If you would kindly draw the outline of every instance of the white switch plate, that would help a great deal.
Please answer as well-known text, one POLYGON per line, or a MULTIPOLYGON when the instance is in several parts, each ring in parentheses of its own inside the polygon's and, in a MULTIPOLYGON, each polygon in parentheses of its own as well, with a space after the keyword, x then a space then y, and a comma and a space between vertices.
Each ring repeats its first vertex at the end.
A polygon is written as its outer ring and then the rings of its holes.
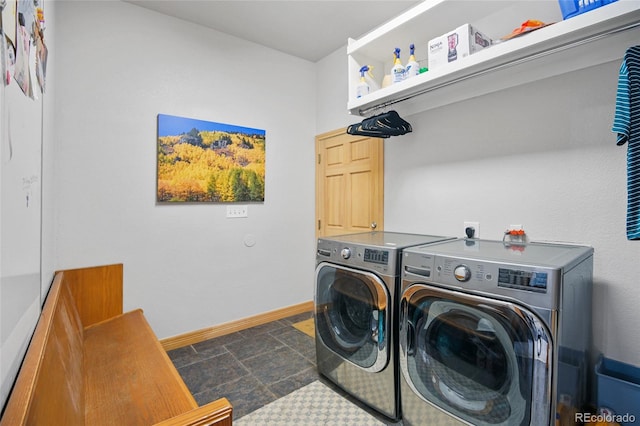
POLYGON ((244 218, 248 217, 248 206, 246 205, 233 205, 231 206, 227 206, 227 210, 226 215, 227 218, 244 218))

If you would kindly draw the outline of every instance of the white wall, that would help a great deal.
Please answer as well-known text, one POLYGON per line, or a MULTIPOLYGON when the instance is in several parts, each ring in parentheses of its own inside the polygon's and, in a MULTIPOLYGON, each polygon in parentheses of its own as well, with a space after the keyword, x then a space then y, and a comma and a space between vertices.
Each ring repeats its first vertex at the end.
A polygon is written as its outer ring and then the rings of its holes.
POLYGON ((57 9, 57 65, 56 88, 56 121, 55 185, 57 198, 55 221, 56 267, 62 269, 123 261, 125 274, 125 310, 141 307, 160 339, 311 300, 313 296, 314 246, 314 197, 315 64, 119 1, 61 1, 57 9), (226 206, 221 204, 189 205, 156 205, 155 200, 156 178, 156 115, 162 113, 257 128, 266 129, 266 191, 264 204, 249 204, 248 219, 225 219, 226 206), (250 234, 257 242, 251 249, 242 242, 250 234))
MULTIPOLYGON (((0 216, 0 407, 2 407, 11 388, 39 316, 42 302, 50 284, 52 267, 51 252, 52 243, 49 223, 45 223, 45 210, 50 208, 49 198, 50 168, 46 163, 52 164, 51 157, 53 140, 51 83, 43 95, 36 86, 39 99, 31 99, 24 95, 12 75, 10 85, 0 87, 0 163, 2 190, 0 216), (29 204, 25 203, 26 194, 30 197, 29 204)), ((47 24, 54 27, 55 3, 48 2, 45 11, 47 24)), ((45 42, 50 52, 55 50, 55 32, 45 30, 45 42)), ((50 83, 56 63, 50 55, 47 65, 47 76, 50 83)), ((11 9, 3 10, 3 23, 15 18, 11 9)))
MULTIPOLYGON (((22 92, 12 74, 9 86, 0 85, 0 179, 2 188, 0 199, 0 407, 4 406, 5 400, 12 386, 40 314, 41 305, 51 282, 51 234, 46 228, 44 211, 50 208, 49 199, 50 168, 46 163, 51 157, 53 139, 52 122, 52 83, 42 95, 34 79, 37 99, 31 99, 22 92), (28 194, 29 202, 25 202, 28 194)), ((55 2, 47 2, 45 6, 46 24, 54 28, 55 2)), ((50 52, 55 51, 55 36, 53 31, 45 29, 45 42, 50 52)), ((15 9, 7 7, 2 13, 6 31, 11 32, 5 24, 15 19, 15 9)), ((51 83, 55 67, 54 56, 50 55, 47 64, 47 82, 51 83)))
POLYGON ((344 46, 316 63, 317 70, 316 89, 318 102, 317 102, 316 125, 317 134, 319 134, 345 127, 351 124, 361 121, 360 117, 349 115, 347 108, 348 94, 348 85, 347 74, 348 72, 346 46, 344 46))
MULTIPOLYGON (((500 239, 510 224, 522 224, 532 240, 570 241, 592 245, 595 250, 593 319, 595 348, 612 358, 640 366, 640 340, 635 338, 640 317, 640 289, 636 281, 640 242, 627 242, 625 234, 626 190, 626 147, 617 147, 611 130, 619 61, 438 108, 405 118, 413 125, 413 133, 385 140, 385 230, 463 236, 463 221, 480 221, 481 238, 500 239)), ((320 65, 337 64, 332 78, 318 82, 318 111, 344 111, 346 101, 327 94, 322 84, 341 85, 338 81, 346 78, 346 53, 341 60, 335 54, 323 59, 320 65)), ((318 130, 326 131, 360 119, 345 115, 334 117, 319 115, 318 130)), ((621 58, 625 47, 621 46, 621 58)))

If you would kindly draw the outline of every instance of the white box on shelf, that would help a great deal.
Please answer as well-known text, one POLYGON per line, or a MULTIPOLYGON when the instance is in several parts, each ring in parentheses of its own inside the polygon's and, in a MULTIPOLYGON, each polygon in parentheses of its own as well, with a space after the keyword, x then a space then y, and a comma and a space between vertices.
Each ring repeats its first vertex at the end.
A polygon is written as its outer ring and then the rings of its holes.
POLYGON ((429 41, 428 46, 428 66, 431 71, 445 64, 457 61, 470 55, 491 45, 491 39, 480 32, 475 28, 469 24, 465 24, 452 31, 429 41))

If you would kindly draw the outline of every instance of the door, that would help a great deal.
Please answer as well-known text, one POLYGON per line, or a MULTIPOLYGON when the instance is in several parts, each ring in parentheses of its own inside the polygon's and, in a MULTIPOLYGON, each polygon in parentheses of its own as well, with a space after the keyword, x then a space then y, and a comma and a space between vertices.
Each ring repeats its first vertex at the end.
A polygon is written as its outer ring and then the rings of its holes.
POLYGON ((383 140, 379 138, 358 137, 347 134, 345 129, 343 129, 316 136, 316 237, 328 236, 376 230, 382 231, 384 226, 383 209, 383 177, 383 140))
POLYGON ((344 359, 369 372, 380 372, 387 366, 391 350, 389 345, 391 321, 391 309, 387 287, 381 279, 372 273, 352 269, 328 263, 321 263, 316 270, 316 293, 315 297, 316 315, 316 333, 323 345, 344 359))
POLYGON ((550 412, 549 404, 550 388, 551 337, 540 320, 525 308, 505 302, 437 288, 424 284, 414 284, 406 289, 401 300, 400 329, 400 363, 403 379, 421 399, 470 424, 492 426, 548 424, 550 412))

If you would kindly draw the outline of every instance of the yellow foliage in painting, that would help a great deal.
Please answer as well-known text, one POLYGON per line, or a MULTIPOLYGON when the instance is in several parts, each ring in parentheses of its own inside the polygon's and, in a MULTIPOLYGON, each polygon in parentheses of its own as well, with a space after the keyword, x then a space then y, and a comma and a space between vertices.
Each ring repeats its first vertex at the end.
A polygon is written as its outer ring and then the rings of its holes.
POLYGON ((265 153, 265 141, 264 136, 222 132, 217 132, 199 132, 199 139, 195 137, 183 140, 180 136, 167 136, 158 138, 158 181, 157 196, 159 201, 264 201, 265 153))

